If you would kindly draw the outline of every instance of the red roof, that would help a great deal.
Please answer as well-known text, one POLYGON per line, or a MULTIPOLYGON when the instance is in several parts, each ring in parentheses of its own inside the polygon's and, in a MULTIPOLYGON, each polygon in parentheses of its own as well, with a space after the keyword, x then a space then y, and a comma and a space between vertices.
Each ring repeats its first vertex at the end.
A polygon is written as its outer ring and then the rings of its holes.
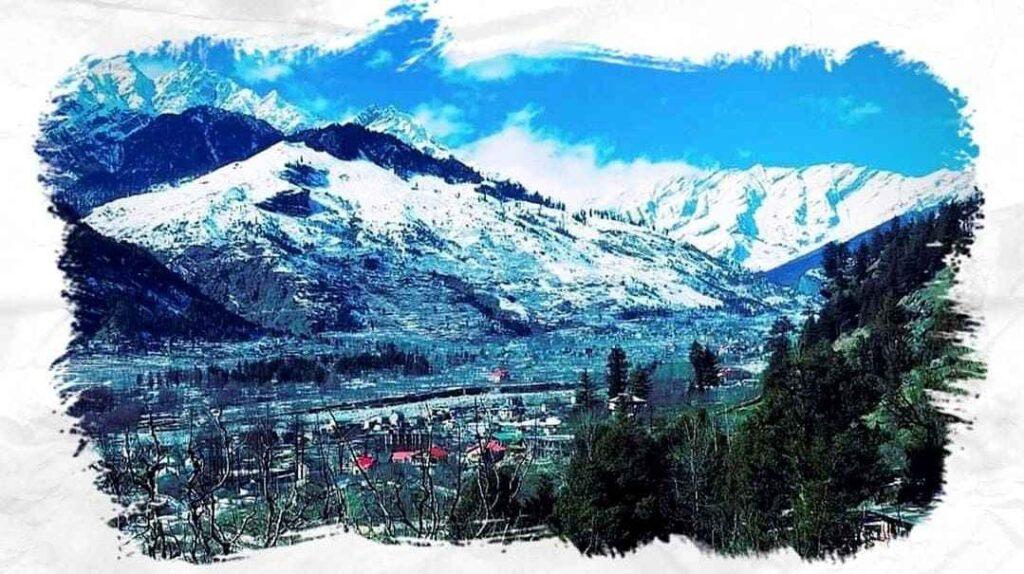
POLYGON ((443 460, 447 459, 448 455, 447 451, 443 448, 438 446, 432 446, 429 450, 429 455, 432 460, 436 461, 443 460))
POLYGON ((391 455, 391 461, 394 462, 403 462, 401 463, 410 462, 413 460, 417 453, 416 451, 410 451, 407 450, 403 451, 394 451, 391 455))
POLYGON ((363 470, 367 470, 371 468, 375 465, 376 461, 373 456, 367 454, 363 454, 355 457, 354 461, 357 467, 363 470))
MULTIPOLYGON (((495 439, 490 439, 484 446, 484 448, 493 453, 501 453, 505 451, 506 447, 499 441, 495 439)), ((480 449, 480 444, 475 444, 469 448, 466 452, 474 452, 480 449)))

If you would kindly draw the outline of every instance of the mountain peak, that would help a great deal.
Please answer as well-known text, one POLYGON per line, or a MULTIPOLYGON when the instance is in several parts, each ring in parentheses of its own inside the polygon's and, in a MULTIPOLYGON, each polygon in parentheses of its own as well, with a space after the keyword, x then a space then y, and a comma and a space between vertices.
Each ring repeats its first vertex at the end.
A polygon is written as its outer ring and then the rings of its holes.
POLYGON ((65 86, 71 90, 77 91, 75 98, 91 107, 122 111, 129 110, 147 113, 151 111, 151 102, 156 90, 154 82, 141 71, 129 56, 119 56, 118 57, 92 62, 78 73, 69 78, 65 86))
POLYGON ((617 313, 646 308, 748 310, 762 308, 780 292, 746 273, 642 226, 599 217, 584 221, 569 217, 561 210, 533 203, 497 200, 483 185, 500 186, 500 182, 451 181, 443 177, 402 177, 392 160, 425 155, 386 135, 348 124, 302 132, 303 141, 282 141, 252 156, 173 186, 105 203, 86 217, 86 223, 104 235, 151 251, 231 312, 269 329, 298 332, 360 328, 370 318, 376 330, 395 329, 442 336, 456 322, 474 333, 520 333, 556 325, 602 324, 617 313), (296 183, 295 170, 314 174, 315 183, 296 183), (224 285, 247 285, 246 289, 224 290, 224 285))
POLYGON ((480 183, 483 179, 478 172, 451 156, 440 158, 416 147, 402 138, 382 129, 380 125, 366 126, 355 121, 344 124, 333 124, 296 133, 287 138, 292 141, 301 141, 314 150, 326 152, 340 159, 347 160, 366 159, 405 178, 417 175, 431 175, 439 177, 450 183, 480 183))
POLYGON ((354 119, 354 123, 364 124, 368 122, 405 115, 401 112, 394 105, 388 104, 384 105, 376 104, 371 104, 359 113, 354 119))
POLYGON ((831 241, 843 241, 884 223, 899 215, 929 210, 952 199, 968 196, 973 190, 973 175, 970 171, 958 172, 942 170, 923 176, 915 177, 844 163, 832 163, 791 168, 756 165, 747 169, 731 169, 706 172, 697 177, 673 177, 648 194, 616 209, 638 210, 643 218, 677 239, 689 241, 711 255, 729 258, 750 270, 759 271, 771 269, 814 250, 831 241))
POLYGON ((442 159, 452 156, 451 152, 445 146, 434 139, 425 128, 416 121, 414 117, 390 105, 370 105, 357 115, 352 121, 370 130, 391 135, 419 150, 438 159, 442 159))
POLYGON ((64 86, 84 111, 76 112, 76 117, 86 120, 95 115, 107 115, 116 111, 127 111, 148 115, 179 113, 196 106, 209 106, 250 115, 267 122, 283 132, 293 132, 313 124, 313 119, 305 111, 284 100, 276 90, 261 94, 240 85, 232 79, 194 62, 186 61, 153 79, 143 73, 130 56, 119 56, 88 63, 67 79, 64 86))

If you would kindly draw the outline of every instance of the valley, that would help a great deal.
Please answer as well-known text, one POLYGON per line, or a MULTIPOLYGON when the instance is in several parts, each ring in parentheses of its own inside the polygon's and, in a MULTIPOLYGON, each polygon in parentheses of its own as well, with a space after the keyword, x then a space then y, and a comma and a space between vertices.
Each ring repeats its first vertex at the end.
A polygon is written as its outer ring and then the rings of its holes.
MULTIPOLYGON (((666 364, 663 383, 667 407, 677 409, 690 384, 688 370, 672 370, 672 365, 684 363, 690 342, 699 339, 717 347, 725 363, 752 373, 746 384, 751 385, 765 358, 761 345, 777 313, 741 318, 722 312, 693 312, 623 321, 600 328, 584 327, 562 329, 530 336, 503 336, 475 337, 453 332, 449 338, 380 332, 369 334, 324 333, 314 338, 266 337, 250 342, 224 343, 170 342, 160 348, 147 351, 133 351, 97 344, 78 350, 62 364, 66 385, 64 391, 72 393, 102 385, 122 394, 137 392, 150 411, 198 411, 229 406, 241 410, 267 403, 282 415, 307 413, 333 404, 387 399, 452 388, 497 390, 513 385, 549 385, 557 392, 573 391, 580 371, 587 370, 600 378, 608 349, 618 345, 628 350, 635 364, 666 364), (383 371, 333 377, 329 380, 300 380, 266 386, 249 395, 239 387, 239 396, 225 405, 205 387, 185 384, 171 393, 181 395, 166 404, 160 404, 170 393, 151 394, 145 385, 139 389, 137 375, 178 369, 187 374, 213 366, 229 369, 241 361, 282 357, 310 357, 374 353, 387 346, 421 354, 430 365, 429 372, 413 375, 383 371), (506 374, 495 382, 493 371, 502 369, 506 374)), ((702 401, 719 402, 715 392, 698 398, 702 401)), ((735 399, 750 398, 747 393, 735 399)))
POLYGON ((588 553, 626 550, 676 531, 728 552, 769 551, 790 540, 804 556, 821 557, 889 536, 866 518, 888 508, 921 510, 933 500, 946 424, 925 399, 922 377, 941 359, 963 369, 957 349, 931 342, 959 317, 927 295, 949 278, 945 262, 967 250, 977 207, 971 170, 905 175, 846 164, 685 170, 648 188, 580 198, 556 189, 543 192, 469 160, 394 105, 372 105, 343 121, 325 122, 272 91, 261 93, 189 61, 151 78, 129 57, 84 63, 57 98, 36 150, 47 163, 54 210, 69 225, 60 267, 67 277, 76 337, 54 369, 83 447, 97 448, 97 484, 121 505, 111 522, 149 556, 212 563, 244 550, 296 542, 311 531, 355 531, 380 541, 510 541, 559 535, 588 553), (608 529, 604 513, 630 516, 641 507, 658 519, 635 531, 608 529), (844 499, 821 500, 822 487, 842 483, 844 499), (846 530, 811 533, 820 515, 846 530))

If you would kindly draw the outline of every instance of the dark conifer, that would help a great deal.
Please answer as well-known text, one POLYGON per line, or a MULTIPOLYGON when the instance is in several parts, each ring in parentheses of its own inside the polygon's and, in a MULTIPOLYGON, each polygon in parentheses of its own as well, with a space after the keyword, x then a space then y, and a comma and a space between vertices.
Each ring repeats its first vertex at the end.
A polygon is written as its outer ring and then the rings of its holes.
POLYGON ((609 398, 614 398, 626 390, 628 371, 629 365, 625 351, 619 346, 614 346, 609 353, 607 362, 606 379, 609 398))

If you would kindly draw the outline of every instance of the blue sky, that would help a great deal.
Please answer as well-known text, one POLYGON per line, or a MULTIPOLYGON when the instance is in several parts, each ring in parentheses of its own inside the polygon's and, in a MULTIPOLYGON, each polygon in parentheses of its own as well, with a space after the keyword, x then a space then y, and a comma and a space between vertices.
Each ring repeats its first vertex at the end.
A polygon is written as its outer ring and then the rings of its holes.
POLYGON ((705 67, 627 58, 606 59, 596 50, 540 56, 503 55, 457 68, 444 59, 437 23, 407 9, 400 20, 342 52, 322 53, 314 48, 285 52, 243 52, 231 43, 200 39, 175 50, 164 48, 139 59, 152 74, 188 59, 195 60, 261 93, 275 88, 283 97, 329 121, 347 118, 370 104, 392 104, 417 116, 439 140, 453 148, 479 149, 480 143, 513 128, 552 149, 584 154, 594 167, 640 162, 679 162, 698 167, 746 168, 755 164, 790 166, 843 162, 919 176, 941 168, 960 168, 977 155, 962 118, 964 102, 920 65, 904 63, 899 56, 870 45, 855 50, 844 62, 829 66, 823 55, 792 50, 766 64, 762 57, 705 67))

